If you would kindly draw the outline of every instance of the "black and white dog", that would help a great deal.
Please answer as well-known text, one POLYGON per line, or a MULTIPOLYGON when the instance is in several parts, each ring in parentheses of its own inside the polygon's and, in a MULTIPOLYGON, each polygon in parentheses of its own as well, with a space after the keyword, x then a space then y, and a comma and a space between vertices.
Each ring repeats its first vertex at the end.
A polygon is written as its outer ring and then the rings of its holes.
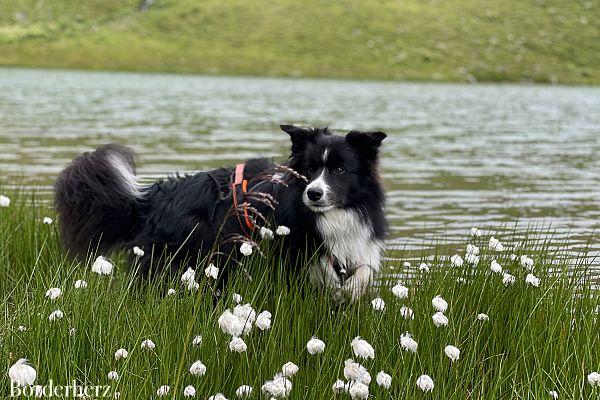
MULTIPOLYGON (((312 260, 310 276, 315 283, 358 297, 366 290, 380 266, 383 242, 387 227, 384 211, 384 194, 378 171, 378 151, 385 133, 352 131, 343 136, 334 135, 328 129, 306 128, 283 124, 282 129, 291 136, 291 156, 281 167, 266 159, 253 159, 246 161, 242 168, 223 168, 181 177, 177 176, 144 187, 136 181, 133 152, 129 148, 111 143, 79 156, 57 178, 55 203, 58 214, 62 242, 71 255, 84 259, 92 249, 106 255, 115 250, 137 246, 145 250, 146 255, 140 259, 142 271, 147 272, 155 266, 158 255, 167 255, 173 272, 195 265, 218 247, 218 254, 228 256, 217 262, 232 264, 229 257, 239 258, 239 240, 226 240, 227 237, 256 237, 260 227, 269 223, 290 227, 290 233, 283 238, 285 247, 289 252, 290 269, 303 264, 302 260, 312 260), (232 184, 238 177, 245 180, 243 192, 232 184)), ((226 275, 230 268, 220 268, 226 275)))

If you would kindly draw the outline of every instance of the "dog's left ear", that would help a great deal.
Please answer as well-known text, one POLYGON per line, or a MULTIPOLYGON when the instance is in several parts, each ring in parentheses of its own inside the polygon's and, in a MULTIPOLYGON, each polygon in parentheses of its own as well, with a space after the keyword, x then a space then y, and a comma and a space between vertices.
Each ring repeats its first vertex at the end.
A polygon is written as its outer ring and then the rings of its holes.
POLYGON ((387 136, 384 132, 373 132, 351 131, 345 137, 347 143, 358 151, 358 153, 363 155, 370 159, 373 159, 377 157, 378 149, 380 147, 381 143, 387 136))

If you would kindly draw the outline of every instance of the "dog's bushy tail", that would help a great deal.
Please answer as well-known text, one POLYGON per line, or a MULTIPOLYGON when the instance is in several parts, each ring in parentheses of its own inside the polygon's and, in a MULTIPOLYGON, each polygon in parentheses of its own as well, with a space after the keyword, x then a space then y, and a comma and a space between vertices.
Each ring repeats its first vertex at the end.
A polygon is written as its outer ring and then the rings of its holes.
POLYGON ((59 224, 62 244, 72 256, 83 259, 91 252, 97 251, 101 254, 107 254, 124 244, 134 233, 138 204, 143 194, 141 186, 137 183, 135 175, 134 154, 131 148, 114 144, 100 146, 96 151, 84 153, 73 161, 59 175, 55 185, 55 206, 59 216, 59 224))

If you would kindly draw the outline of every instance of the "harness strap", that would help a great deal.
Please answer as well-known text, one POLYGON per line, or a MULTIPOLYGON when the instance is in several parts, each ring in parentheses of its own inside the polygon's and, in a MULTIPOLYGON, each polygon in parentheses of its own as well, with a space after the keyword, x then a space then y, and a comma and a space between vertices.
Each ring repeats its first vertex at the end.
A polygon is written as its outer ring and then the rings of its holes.
MULTIPOLYGON (((236 165, 235 170, 234 179, 231 185, 233 202, 234 208, 238 208, 237 186, 241 186, 241 195, 247 193, 247 185, 248 183, 244 176, 245 163, 241 163, 236 165)), ((255 230, 255 226, 252 221, 249 215, 248 210, 248 205, 244 203, 243 208, 243 213, 245 225, 249 228, 251 232, 255 230)), ((236 212, 241 227, 245 230, 244 225, 238 213, 236 212)))

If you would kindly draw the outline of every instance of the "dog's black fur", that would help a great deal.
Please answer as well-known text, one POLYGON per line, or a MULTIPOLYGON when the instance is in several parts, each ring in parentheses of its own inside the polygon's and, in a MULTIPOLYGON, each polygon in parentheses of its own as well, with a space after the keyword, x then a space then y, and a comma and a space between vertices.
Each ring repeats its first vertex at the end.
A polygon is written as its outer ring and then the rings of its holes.
MULTIPOLYGON (((246 232, 237 217, 228 217, 232 207, 230 186, 234 168, 222 168, 181 177, 177 176, 143 187, 135 182, 134 154, 129 148, 110 143, 80 156, 62 171, 55 184, 55 202, 58 213, 62 242, 71 255, 84 260, 91 250, 106 255, 118 249, 130 249, 136 245, 147 253, 140 261, 141 271, 148 272, 152 258, 156 261, 158 255, 171 257, 172 268, 181 269, 202 259, 218 244, 220 252, 238 258, 238 243, 230 242, 220 245, 225 237, 246 232)), ((386 223, 383 212, 384 196, 377 170, 378 148, 385 135, 378 132, 349 132, 345 137, 334 135, 327 129, 302 128, 283 124, 282 129, 290 135, 292 143, 291 155, 284 165, 313 181, 319 176, 326 176, 330 191, 330 202, 336 208, 354 210, 376 240, 382 240, 386 231, 386 223), (322 157, 325 148, 329 148, 327 157, 322 157)), ((250 181, 250 186, 257 184, 253 191, 271 194, 278 203, 274 211, 260 201, 250 198, 245 199, 275 226, 282 225, 289 227, 291 232, 284 240, 292 260, 309 257, 316 252, 326 252, 322 236, 315 223, 320 213, 308 207, 304 191, 308 183, 291 172, 284 173, 285 186, 274 179, 265 179, 277 166, 269 159, 246 160, 244 177, 250 181)), ((265 225, 259 219, 255 218, 257 225, 265 225)))

